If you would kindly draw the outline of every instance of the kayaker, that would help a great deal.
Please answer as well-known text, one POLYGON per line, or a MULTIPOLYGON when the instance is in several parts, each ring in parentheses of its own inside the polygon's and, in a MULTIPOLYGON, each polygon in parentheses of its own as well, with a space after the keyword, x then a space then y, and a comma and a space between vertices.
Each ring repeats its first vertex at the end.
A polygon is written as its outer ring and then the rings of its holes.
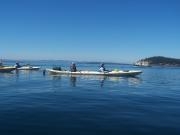
POLYGON ((70 71, 72 72, 76 72, 77 70, 76 65, 73 61, 70 67, 70 71))
POLYGON ((102 72, 109 71, 105 69, 104 63, 102 63, 99 69, 100 72, 102 72))
POLYGON ((18 68, 20 68, 22 66, 18 63, 20 62, 16 62, 16 63, 15 67, 18 68))

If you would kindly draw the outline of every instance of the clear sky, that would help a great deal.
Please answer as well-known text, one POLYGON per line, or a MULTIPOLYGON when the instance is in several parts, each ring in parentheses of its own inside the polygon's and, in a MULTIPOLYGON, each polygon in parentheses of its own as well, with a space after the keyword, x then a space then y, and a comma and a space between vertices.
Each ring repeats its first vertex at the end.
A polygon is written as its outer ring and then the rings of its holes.
POLYGON ((0 0, 0 57, 4 59, 59 59, 64 60, 97 61, 128 62, 133 62, 141 58, 152 56, 164 56, 180 58, 180 0, 0 0))

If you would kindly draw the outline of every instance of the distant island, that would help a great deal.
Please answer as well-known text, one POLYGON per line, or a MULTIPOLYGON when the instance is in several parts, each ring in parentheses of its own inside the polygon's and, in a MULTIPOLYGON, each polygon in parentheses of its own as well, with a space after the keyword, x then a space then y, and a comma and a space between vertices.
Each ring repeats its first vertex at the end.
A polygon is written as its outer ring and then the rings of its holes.
POLYGON ((180 66, 180 59, 175 58, 171 58, 160 56, 153 56, 155 57, 151 57, 139 60, 133 65, 137 66, 180 66))

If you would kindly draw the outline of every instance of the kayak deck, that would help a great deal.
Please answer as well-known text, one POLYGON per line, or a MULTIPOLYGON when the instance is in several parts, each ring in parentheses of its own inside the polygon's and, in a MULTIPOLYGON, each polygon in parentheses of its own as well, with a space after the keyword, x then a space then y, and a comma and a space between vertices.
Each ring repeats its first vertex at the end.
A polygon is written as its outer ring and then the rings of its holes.
POLYGON ((94 75, 109 76, 118 76, 116 77, 121 76, 134 76, 138 75, 142 73, 143 72, 139 70, 135 70, 119 71, 114 71, 106 72, 90 71, 79 71, 75 72, 67 71, 62 71, 50 69, 46 69, 49 73, 53 74, 68 75, 94 75))

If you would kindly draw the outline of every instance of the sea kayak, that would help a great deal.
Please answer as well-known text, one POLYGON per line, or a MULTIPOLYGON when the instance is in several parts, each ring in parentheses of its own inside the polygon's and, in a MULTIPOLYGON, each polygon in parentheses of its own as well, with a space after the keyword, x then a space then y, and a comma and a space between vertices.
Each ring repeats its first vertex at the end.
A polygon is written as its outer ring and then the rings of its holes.
POLYGON ((16 69, 21 70, 39 70, 40 68, 41 67, 28 66, 23 66, 19 68, 16 69))
POLYGON ((3 66, 1 67, 0 68, 0 73, 7 73, 12 71, 16 69, 15 67, 3 66))
POLYGON ((135 76, 140 74, 143 72, 140 70, 126 70, 114 71, 106 72, 90 71, 79 71, 75 72, 67 71, 62 71, 50 69, 47 69, 45 70, 52 74, 68 75, 93 75, 108 76, 113 76, 117 77, 122 76, 135 76))

